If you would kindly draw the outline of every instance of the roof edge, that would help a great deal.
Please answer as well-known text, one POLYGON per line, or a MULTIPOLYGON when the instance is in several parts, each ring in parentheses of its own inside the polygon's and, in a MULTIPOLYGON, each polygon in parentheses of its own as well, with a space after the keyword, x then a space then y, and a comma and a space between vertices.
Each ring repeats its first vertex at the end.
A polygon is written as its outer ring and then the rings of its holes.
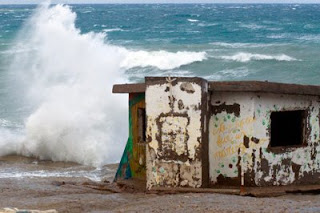
POLYGON ((144 93, 146 88, 145 83, 136 83, 134 84, 117 84, 113 85, 112 93, 144 93))
POLYGON ((292 84, 284 83, 280 83, 264 81, 209 81, 209 91, 229 92, 259 92, 268 93, 283 94, 306 95, 313 95, 320 96, 320 86, 310 85, 292 84))
MULTIPOLYGON (((320 86, 312 85, 290 84, 284 83, 280 83, 264 81, 208 81, 208 91, 225 92, 254 92, 269 93, 282 94, 303 95, 309 95, 320 96, 320 86)), ((133 84, 114 84, 112 92, 115 93, 144 93, 146 89, 145 83, 135 83, 133 84)))

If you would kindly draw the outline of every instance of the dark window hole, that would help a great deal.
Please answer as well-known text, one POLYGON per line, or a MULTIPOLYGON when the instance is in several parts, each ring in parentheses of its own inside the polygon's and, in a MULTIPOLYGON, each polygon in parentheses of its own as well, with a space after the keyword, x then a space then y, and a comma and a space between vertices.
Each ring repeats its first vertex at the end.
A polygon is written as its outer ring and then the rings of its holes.
POLYGON ((294 146, 303 144, 303 139, 305 123, 305 119, 306 111, 302 110, 298 110, 294 111, 271 112, 271 147, 288 146, 294 146))

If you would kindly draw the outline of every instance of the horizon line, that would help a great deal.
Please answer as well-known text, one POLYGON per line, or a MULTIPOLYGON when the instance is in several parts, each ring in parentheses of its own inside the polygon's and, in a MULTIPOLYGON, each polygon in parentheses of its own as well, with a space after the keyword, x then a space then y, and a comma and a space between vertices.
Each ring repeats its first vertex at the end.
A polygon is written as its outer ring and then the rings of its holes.
MULTIPOLYGON (((189 2, 185 3, 181 2, 170 2, 166 3, 162 2, 151 2, 141 3, 127 2, 121 3, 115 2, 97 3, 88 2, 84 3, 49 3, 52 5, 62 4, 67 5, 110 5, 114 4, 119 5, 126 5, 130 4, 135 5, 151 5, 158 4, 156 5, 176 4, 209 4, 213 5, 214 4, 218 4, 223 5, 223 4, 227 5, 232 4, 239 4, 243 5, 247 4, 257 4, 255 5, 264 4, 271 4, 269 5, 275 4, 279 5, 280 4, 290 5, 293 4, 297 5, 316 4, 320 4, 320 2, 308 2, 304 3, 292 2, 291 3, 287 2, 277 2, 273 3, 269 2, 256 2, 248 3, 250 2, 245 3, 239 2, 228 2, 224 3, 220 2, 211 3, 207 2, 189 2)), ((0 3, 0 5, 38 5, 42 3, 40 3, 0 3)))

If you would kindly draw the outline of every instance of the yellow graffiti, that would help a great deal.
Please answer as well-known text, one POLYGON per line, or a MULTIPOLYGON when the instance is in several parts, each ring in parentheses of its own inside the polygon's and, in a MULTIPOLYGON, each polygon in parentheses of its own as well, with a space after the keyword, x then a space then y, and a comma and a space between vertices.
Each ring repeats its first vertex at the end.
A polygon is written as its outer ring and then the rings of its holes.
POLYGON ((229 146, 226 148, 220 151, 215 152, 214 154, 214 158, 217 159, 225 158, 225 157, 233 155, 237 153, 239 149, 239 147, 241 152, 246 148, 241 144, 235 144, 230 146, 229 146))
MULTIPOLYGON (((252 117, 236 120, 231 121, 231 120, 226 121, 222 119, 219 119, 220 122, 216 123, 216 125, 213 130, 213 136, 215 137, 216 145, 222 148, 214 153, 214 158, 219 159, 236 154, 240 147, 240 152, 244 152, 247 148, 242 143, 244 136, 248 136, 252 135, 254 122, 257 120, 252 117)), ((260 148, 263 143, 268 142, 268 138, 259 138, 259 144, 254 143, 250 141, 250 148, 256 149, 260 148)))
POLYGON ((251 124, 255 121, 255 119, 250 117, 232 122, 222 122, 218 124, 217 128, 214 128, 213 133, 213 134, 218 136, 217 139, 216 144, 220 147, 225 144, 228 143, 237 141, 242 139, 245 134, 243 130, 245 126, 247 126, 251 124))
MULTIPOLYGON (((217 151, 214 153, 214 157, 215 159, 219 159, 227 157, 235 154, 238 153, 240 147, 240 153, 244 153, 247 148, 242 144, 244 143, 236 143, 238 144, 233 144, 226 147, 219 151, 217 151)), ((254 149, 258 150, 263 144, 269 141, 267 138, 262 138, 261 140, 260 138, 259 144, 256 144, 252 142, 250 142, 250 149, 254 149)))

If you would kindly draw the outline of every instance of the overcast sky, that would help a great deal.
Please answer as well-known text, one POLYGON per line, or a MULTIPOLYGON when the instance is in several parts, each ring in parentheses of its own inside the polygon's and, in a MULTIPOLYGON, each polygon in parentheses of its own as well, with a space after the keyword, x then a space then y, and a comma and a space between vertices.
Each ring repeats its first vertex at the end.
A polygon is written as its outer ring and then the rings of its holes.
MULTIPOLYGON (((55 3, 62 3, 71 4, 80 3, 78 4, 87 3, 320 3, 320 0, 53 0, 50 2, 55 3)), ((0 4, 36 4, 42 2, 42 0, 0 0, 0 4)))

